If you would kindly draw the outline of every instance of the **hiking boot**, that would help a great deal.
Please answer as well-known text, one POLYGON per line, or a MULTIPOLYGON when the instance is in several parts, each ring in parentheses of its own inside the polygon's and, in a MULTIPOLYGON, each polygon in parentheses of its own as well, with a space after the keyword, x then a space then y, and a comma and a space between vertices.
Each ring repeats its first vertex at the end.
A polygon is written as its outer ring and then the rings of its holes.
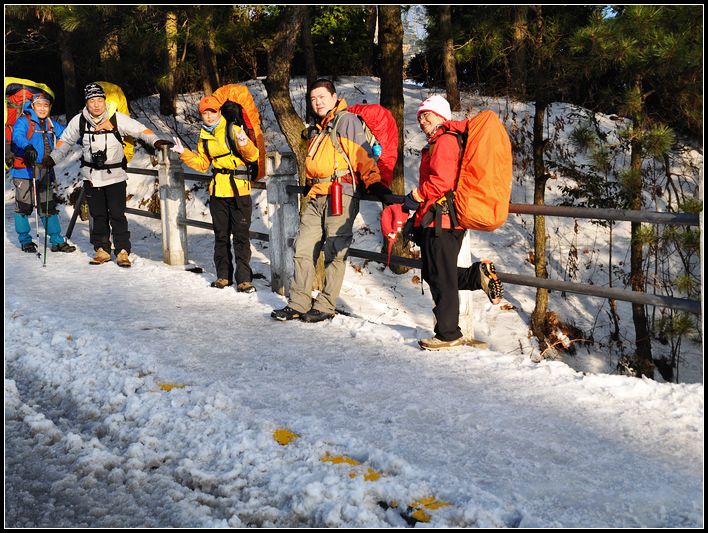
POLYGON ((431 338, 423 339, 419 340, 419 345, 422 349, 427 350, 434 350, 432 351, 447 349, 459 346, 463 344, 463 337, 450 341, 445 341, 438 338, 435 336, 431 338))
POLYGON ((482 289, 488 297, 491 303, 495 305, 501 302, 503 295, 503 286, 501 281, 496 274, 494 264, 490 259, 483 259, 480 263, 480 278, 482 289))
POLYGON ((117 265, 121 267, 127 268, 131 268, 131 263, 128 252, 123 249, 117 254, 116 261, 117 265))
POLYGON ((300 317, 303 322, 314 323, 323 321, 334 317, 333 313, 331 314, 320 311, 321 310, 312 309, 300 317))
POLYGON ((76 247, 67 243, 68 242, 63 242, 63 243, 56 245, 52 245, 51 248, 51 252, 58 252, 71 253, 75 251, 76 247))
POLYGON ((228 279, 220 278, 216 279, 218 280, 213 281, 210 285, 210 287, 221 289, 232 285, 232 284, 228 279))
POLYGON ((274 310, 271 314, 271 317, 275 319, 280 321, 284 321, 293 320, 301 317, 301 313, 288 306, 278 310, 274 310))
POLYGON ((111 261, 111 255, 102 248, 98 248, 100 249, 96 250, 94 258, 90 260, 89 264, 94 265, 99 265, 111 261))
POLYGON ((242 282, 237 285, 237 292, 250 293, 256 292, 256 288, 249 282, 242 282))
POLYGON ((30 242, 28 243, 23 243, 21 248, 23 252, 30 253, 36 253, 37 251, 37 246, 34 242, 30 242))

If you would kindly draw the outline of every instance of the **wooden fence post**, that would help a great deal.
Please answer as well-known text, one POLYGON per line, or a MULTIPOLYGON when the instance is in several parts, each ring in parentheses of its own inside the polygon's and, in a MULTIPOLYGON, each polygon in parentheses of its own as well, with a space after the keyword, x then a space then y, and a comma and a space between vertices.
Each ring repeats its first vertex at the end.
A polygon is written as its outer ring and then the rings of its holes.
POLYGON ((273 291, 285 296, 289 295, 289 291, 294 271, 293 257, 294 253, 293 244, 299 225, 299 194, 287 192, 287 186, 298 186, 297 164, 293 153, 268 152, 266 156, 266 176, 268 208, 268 215, 270 223, 270 233, 269 237, 271 270, 271 287, 273 291))
POLYGON ((159 155, 160 161, 158 172, 161 220, 162 224, 162 235, 163 261, 170 265, 182 266, 188 264, 187 247, 187 229, 185 224, 178 221, 186 219, 186 207, 184 179, 182 175, 183 170, 178 154, 169 150, 167 147, 163 147, 159 155))

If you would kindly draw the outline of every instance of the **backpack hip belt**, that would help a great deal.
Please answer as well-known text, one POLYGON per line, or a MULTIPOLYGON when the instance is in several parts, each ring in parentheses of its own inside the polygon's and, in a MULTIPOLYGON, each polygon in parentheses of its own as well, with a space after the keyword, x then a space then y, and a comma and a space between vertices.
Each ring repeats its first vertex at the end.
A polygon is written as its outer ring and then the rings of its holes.
POLYGON ((212 168, 212 180, 210 185, 212 188, 212 194, 216 194, 216 178, 218 174, 228 175, 234 197, 239 196, 238 192, 238 188, 236 183, 236 179, 242 180, 248 184, 248 190, 250 190, 250 173, 247 167, 242 166, 234 169, 222 169, 212 168))
POLYGON ((437 238, 441 235, 442 227, 442 215, 449 215, 451 229, 455 229, 459 225, 455 210, 454 201, 454 191, 448 191, 447 193, 431 205, 428 210, 423 216, 421 220, 421 228, 427 228, 431 222, 435 221, 435 234, 437 238))
POLYGON ((213 179, 219 174, 223 174, 228 175, 237 179, 248 181, 249 172, 248 168, 244 166, 241 166, 234 169, 229 169, 213 168, 212 173, 213 179), (245 177, 237 177, 239 176, 247 176, 245 177))

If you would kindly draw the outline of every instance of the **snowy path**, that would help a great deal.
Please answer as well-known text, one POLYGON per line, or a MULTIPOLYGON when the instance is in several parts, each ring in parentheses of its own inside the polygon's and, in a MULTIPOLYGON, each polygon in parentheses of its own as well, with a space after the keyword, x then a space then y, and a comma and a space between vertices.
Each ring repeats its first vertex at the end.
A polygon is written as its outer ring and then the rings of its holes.
MULTIPOLYGON (((114 265, 88 266, 87 240, 76 238, 82 249, 73 254, 50 254, 48 268, 7 240, 12 228, 5 228, 6 524, 32 526, 236 526, 240 525, 392 527, 406 525, 394 510, 385 511, 375 502, 418 498, 431 494, 454 505, 434 511, 432 525, 554 527, 699 527, 703 525, 703 386, 663 384, 617 376, 579 374, 561 363, 532 364, 527 357, 466 348, 455 352, 425 353, 417 349, 415 327, 379 325, 340 314, 328 324, 275 323, 268 314, 284 301, 256 279, 257 293, 248 295, 209 289, 207 276, 171 269, 158 261, 138 257, 132 270, 114 265), (349 454, 385 474, 379 482, 365 482, 318 460, 325 451, 349 454), (287 427, 302 437, 283 448, 270 438, 276 427, 287 427), (158 383, 186 384, 187 388, 160 391, 158 383)), ((159 256, 159 239, 142 242, 134 251, 150 247, 152 257, 159 256)))

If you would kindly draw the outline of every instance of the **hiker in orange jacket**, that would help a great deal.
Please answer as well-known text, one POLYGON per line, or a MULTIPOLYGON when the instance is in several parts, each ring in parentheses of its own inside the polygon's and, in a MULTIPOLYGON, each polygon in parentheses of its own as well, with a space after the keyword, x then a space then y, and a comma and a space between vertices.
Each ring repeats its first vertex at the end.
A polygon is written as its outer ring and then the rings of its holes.
POLYGON ((309 145, 305 166, 307 192, 303 200, 307 206, 302 214, 297 238, 295 243, 294 272, 288 306, 270 313, 274 319, 284 321, 299 318, 306 322, 319 322, 334 317, 337 298, 341 289, 345 272, 345 261, 353 236, 352 227, 359 210, 359 199, 355 192, 362 190, 380 197, 391 196, 391 191, 381 183, 381 176, 373 156, 373 148, 366 139, 364 128, 356 115, 346 112, 347 101, 338 98, 333 82, 326 79, 318 79, 309 90, 310 103, 319 121, 309 145), (323 249, 325 257, 325 277, 324 286, 313 303, 312 297, 316 260, 323 249), (333 144, 329 133, 336 118, 341 153, 333 144), (335 192, 341 184, 341 195, 329 196, 336 180, 335 192), (341 214, 331 214, 330 209, 333 204, 341 207, 341 214))
POLYGON ((454 190, 457 179, 461 149, 456 135, 446 133, 439 127, 452 118, 449 102, 441 96, 435 95, 421 102, 417 113, 419 126, 426 136, 429 143, 422 149, 418 186, 405 196, 404 207, 415 214, 414 225, 417 244, 421 247, 422 277, 429 285, 435 306, 433 312, 436 320, 433 337, 419 340, 420 347, 427 350, 439 350, 461 345, 463 336, 459 324, 459 290, 483 290, 493 304, 500 303, 503 288, 491 260, 485 259, 467 268, 457 267, 457 260, 465 233, 461 226, 452 227, 445 200, 445 194, 454 190), (432 209, 437 202, 441 202, 439 209, 432 209))

